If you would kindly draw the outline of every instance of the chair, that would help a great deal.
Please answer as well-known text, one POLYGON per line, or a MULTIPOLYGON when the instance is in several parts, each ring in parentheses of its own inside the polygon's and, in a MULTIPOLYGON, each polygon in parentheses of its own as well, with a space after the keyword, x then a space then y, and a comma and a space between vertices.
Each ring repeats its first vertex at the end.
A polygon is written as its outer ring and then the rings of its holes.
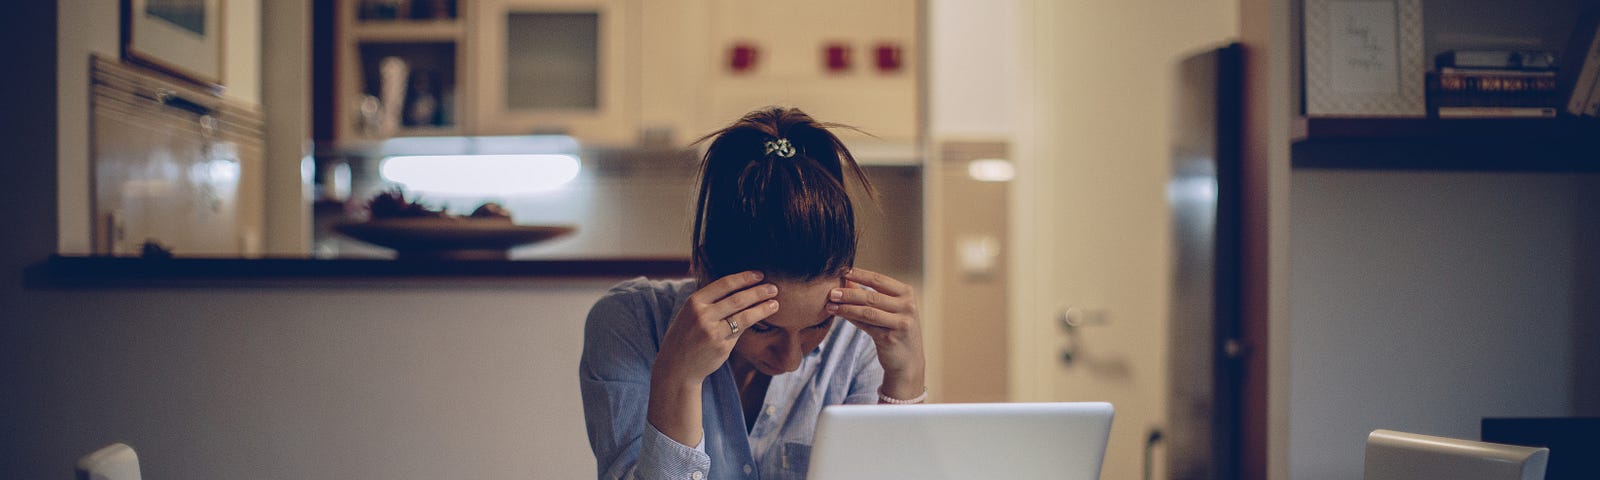
POLYGON ((1456 479, 1461 480, 1543 480, 1549 453, 1548 449, 1490 443, 1385 430, 1379 429, 1370 433, 1366 443, 1364 470, 1364 480, 1456 479))
POLYGON ((141 476, 137 454, 131 447, 122 443, 116 443, 100 449, 79 459, 76 468, 76 479, 81 480, 141 480, 141 476))

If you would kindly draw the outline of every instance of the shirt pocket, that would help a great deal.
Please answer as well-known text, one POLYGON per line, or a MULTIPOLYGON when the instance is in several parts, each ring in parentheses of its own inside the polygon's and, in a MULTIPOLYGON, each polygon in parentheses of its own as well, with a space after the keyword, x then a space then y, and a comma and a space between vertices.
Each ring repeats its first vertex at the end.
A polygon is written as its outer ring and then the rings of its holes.
POLYGON ((785 478, 804 478, 808 468, 812 445, 801 443, 785 443, 783 447, 782 456, 782 471, 787 474, 796 474, 793 476, 785 475, 785 478))

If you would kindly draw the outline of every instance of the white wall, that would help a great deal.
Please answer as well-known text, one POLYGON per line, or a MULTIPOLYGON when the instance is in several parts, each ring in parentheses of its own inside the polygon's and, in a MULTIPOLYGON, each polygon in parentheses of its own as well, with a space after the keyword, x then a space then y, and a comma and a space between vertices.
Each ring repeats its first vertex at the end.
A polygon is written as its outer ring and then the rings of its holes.
POLYGON ((27 443, 1 453, 17 464, 11 478, 63 477, 76 456, 118 440, 137 449, 146 478, 585 478, 594 476, 593 458, 587 446, 576 374, 587 307, 615 280, 548 282, 475 282, 440 280, 388 286, 374 283, 353 287, 300 287, 6 291, 7 366, 22 396, 6 410, 21 417, 7 435, 27 443))
POLYGON ((1595 277, 1596 264, 1575 262, 1581 252, 1599 248, 1579 230, 1600 222, 1592 193, 1600 177, 1540 174, 1296 171, 1293 176, 1291 211, 1289 465, 1291 479, 1359 478, 1366 434, 1377 427, 1476 440, 1482 416, 1573 416, 1574 382, 1588 374, 1574 371, 1576 356, 1594 354, 1569 336, 1579 320, 1597 318, 1580 303, 1594 286, 1578 279, 1595 277))

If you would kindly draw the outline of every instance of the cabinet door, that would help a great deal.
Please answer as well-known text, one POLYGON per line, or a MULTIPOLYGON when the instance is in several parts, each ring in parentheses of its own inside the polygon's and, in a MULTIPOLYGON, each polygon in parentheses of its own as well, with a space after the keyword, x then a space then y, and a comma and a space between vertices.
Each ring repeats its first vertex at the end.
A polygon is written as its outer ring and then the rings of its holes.
POLYGON ((471 67, 479 73, 475 103, 478 131, 485 134, 567 133, 585 144, 632 145, 637 135, 637 105, 635 81, 636 29, 629 27, 633 2, 622 0, 491 0, 477 3, 475 42, 479 53, 473 60, 482 64, 471 67))
MULTIPOLYGON (((722 56, 741 43, 759 50, 754 66, 744 71, 735 71, 724 64, 717 67, 707 86, 709 103, 699 125, 711 129, 728 123, 751 109, 774 104, 796 105, 821 120, 854 125, 886 141, 908 143, 916 138, 920 116, 918 94, 918 0, 810 0, 804 3, 738 0, 711 0, 710 43, 722 56), (880 49, 889 49, 888 55, 892 65, 880 65, 880 49)), ((862 140, 859 135, 841 132, 848 140, 862 140)))

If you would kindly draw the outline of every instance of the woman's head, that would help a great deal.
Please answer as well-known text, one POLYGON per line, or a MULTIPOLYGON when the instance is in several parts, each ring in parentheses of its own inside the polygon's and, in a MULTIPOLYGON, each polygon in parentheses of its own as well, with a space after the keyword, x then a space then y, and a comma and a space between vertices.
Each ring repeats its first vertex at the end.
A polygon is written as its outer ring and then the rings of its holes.
POLYGON ((840 277, 854 264, 857 242, 854 211, 846 186, 846 171, 870 194, 872 190, 859 166, 840 140, 829 129, 838 125, 820 123, 796 108, 770 107, 750 112, 730 126, 705 137, 712 140, 702 162, 691 254, 694 273, 702 285, 729 274, 747 270, 761 270, 768 278, 806 282, 840 277))

